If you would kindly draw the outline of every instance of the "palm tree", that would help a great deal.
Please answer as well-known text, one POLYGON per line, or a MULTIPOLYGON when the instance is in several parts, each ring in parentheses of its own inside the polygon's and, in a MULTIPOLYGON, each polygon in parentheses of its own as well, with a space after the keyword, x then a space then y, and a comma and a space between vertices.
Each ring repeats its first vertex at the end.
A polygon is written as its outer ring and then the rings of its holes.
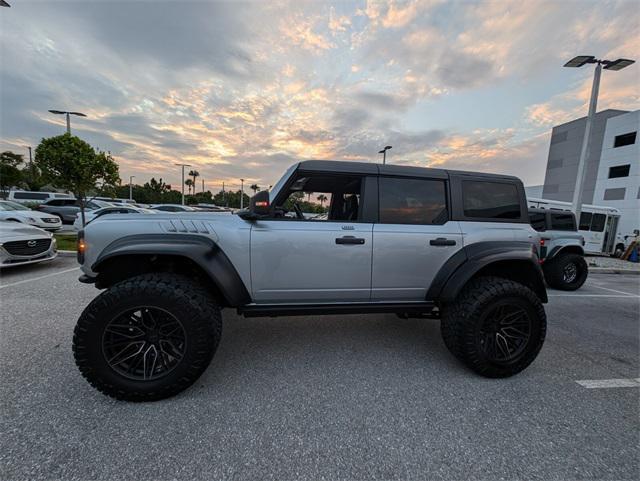
POLYGON ((187 174, 191 177, 193 177, 193 181, 192 186, 193 184, 193 189, 194 195, 196 192, 196 178, 201 175, 199 173, 197 170, 192 170, 187 174))
POLYGON ((250 190, 251 188, 254 192, 254 196, 256 194, 259 189, 259 186, 256 184, 254 184, 250 186, 250 190))
POLYGON ((308 198, 308 202, 310 202, 310 198, 313 193, 314 192, 307 192, 308 198))
POLYGON ((323 194, 322 194, 317 197, 318 202, 319 200, 321 204, 321 207, 323 207, 323 203, 329 199, 323 194))
POLYGON ((185 180, 185 185, 187 185, 189 194, 191 194, 192 185, 194 188, 195 191, 195 185, 193 180, 189 179, 185 180))

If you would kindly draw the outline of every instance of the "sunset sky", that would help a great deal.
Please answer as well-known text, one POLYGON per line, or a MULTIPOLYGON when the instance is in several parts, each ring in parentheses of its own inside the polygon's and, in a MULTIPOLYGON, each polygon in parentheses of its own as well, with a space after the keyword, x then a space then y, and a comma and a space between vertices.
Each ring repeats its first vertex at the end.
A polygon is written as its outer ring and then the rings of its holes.
MULTIPOLYGON (((577 54, 640 59, 640 9, 637 1, 483 2, 292 2, 60 1, 9 1, 13 7, 0 9, 0 149, 27 154, 26 145, 36 146, 41 138, 64 133, 64 117, 48 114, 47 109, 76 110, 88 114, 86 119, 72 118, 72 131, 99 149, 110 151, 118 161, 123 182, 132 174, 140 184, 155 176, 179 186, 178 162, 190 163, 201 172, 208 189, 219 191, 222 181, 239 188, 239 177, 264 187, 274 183, 290 163, 309 158, 379 161, 378 149, 391 144, 389 162, 409 165, 445 167, 516 174, 528 185, 543 182, 551 126, 585 114, 593 68, 563 69, 564 62, 577 54)), ((640 65, 617 72, 603 72, 599 108, 640 109, 640 65)))

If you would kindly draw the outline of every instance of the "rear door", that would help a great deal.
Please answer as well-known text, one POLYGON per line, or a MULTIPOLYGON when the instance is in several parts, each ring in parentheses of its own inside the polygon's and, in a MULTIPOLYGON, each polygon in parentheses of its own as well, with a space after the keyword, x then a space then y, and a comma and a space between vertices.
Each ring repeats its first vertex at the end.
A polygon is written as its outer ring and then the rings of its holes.
POLYGON ((445 262, 462 247, 462 238, 459 222, 449 220, 447 183, 445 178, 429 179, 425 178, 391 177, 381 176, 379 180, 379 222, 374 225, 373 232, 372 301, 423 301, 427 291, 437 273, 445 262))

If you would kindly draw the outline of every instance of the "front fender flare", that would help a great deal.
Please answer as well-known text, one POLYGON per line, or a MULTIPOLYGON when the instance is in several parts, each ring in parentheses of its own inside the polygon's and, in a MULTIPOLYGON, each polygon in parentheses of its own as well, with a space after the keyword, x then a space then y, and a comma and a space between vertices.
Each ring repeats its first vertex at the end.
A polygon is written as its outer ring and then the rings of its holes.
POLYGON ((201 268, 208 276, 230 306, 240 306, 250 302, 250 295, 236 269, 225 254, 213 240, 205 236, 189 234, 166 234, 140 234, 123 237, 109 244, 101 253, 91 267, 92 272, 100 273, 101 266, 106 261, 113 258, 126 255, 168 255, 188 258, 201 268))

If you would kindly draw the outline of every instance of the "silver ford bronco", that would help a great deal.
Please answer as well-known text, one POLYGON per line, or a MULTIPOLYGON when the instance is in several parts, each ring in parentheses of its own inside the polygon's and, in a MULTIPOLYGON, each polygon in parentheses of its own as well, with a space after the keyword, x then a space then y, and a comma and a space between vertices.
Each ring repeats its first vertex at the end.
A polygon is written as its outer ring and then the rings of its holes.
POLYGON ((244 316, 264 316, 372 313, 394 313, 401 316, 439 319, 445 346, 466 366, 484 377, 501 378, 521 372, 536 358, 544 341, 547 323, 543 304, 548 300, 539 259, 539 234, 530 226, 524 189, 520 180, 509 176, 369 163, 327 161, 304 161, 291 166, 270 192, 259 192, 253 197, 249 208, 235 213, 195 212, 103 216, 89 223, 78 237, 78 259, 84 272, 79 280, 105 290, 82 312, 74 332, 73 350, 80 372, 95 388, 115 398, 132 401, 158 400, 184 391, 206 370, 222 336, 222 308, 232 308, 244 316), (327 199, 328 212, 314 216, 302 211, 298 200, 312 193, 327 199))

